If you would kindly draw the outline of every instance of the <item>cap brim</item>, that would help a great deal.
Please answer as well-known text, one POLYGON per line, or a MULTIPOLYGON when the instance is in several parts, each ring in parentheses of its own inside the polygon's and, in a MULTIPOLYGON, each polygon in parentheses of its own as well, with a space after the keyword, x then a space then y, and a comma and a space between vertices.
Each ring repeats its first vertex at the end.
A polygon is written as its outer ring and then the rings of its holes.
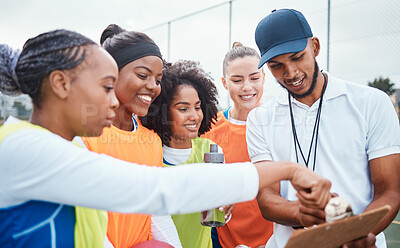
POLYGON ((294 53, 302 51, 306 48, 308 42, 308 38, 304 38, 300 39, 286 42, 278 45, 270 49, 265 53, 261 56, 260 62, 258 68, 261 68, 264 64, 270 60, 275 57, 283 54, 294 53))

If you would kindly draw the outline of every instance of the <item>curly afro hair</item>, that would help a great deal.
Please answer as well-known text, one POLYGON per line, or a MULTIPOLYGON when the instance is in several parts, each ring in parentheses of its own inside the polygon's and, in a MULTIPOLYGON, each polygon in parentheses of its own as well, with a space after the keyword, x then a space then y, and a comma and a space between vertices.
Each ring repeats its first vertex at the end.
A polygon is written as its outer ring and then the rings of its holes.
POLYGON ((188 85, 193 87, 197 92, 201 101, 201 108, 204 116, 198 132, 198 136, 210 130, 212 124, 214 124, 216 120, 218 111, 217 107, 218 103, 217 97, 218 93, 210 75, 205 72, 200 66, 198 62, 182 60, 173 64, 169 64, 165 66, 161 83, 161 93, 154 101, 150 107, 147 115, 140 118, 143 125, 144 126, 155 131, 160 137, 164 145, 169 145, 172 135, 173 135, 169 123, 168 114, 171 102, 174 98, 178 90, 181 85, 188 85))

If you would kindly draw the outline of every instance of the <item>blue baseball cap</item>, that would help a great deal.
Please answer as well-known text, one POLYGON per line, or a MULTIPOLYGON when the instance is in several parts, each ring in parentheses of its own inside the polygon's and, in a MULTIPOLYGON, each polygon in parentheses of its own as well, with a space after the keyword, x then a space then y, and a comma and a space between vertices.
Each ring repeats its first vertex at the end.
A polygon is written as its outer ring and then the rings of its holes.
POLYGON ((313 34, 309 25, 303 14, 298 11, 291 9, 281 9, 279 10, 273 10, 271 14, 262 19, 257 26, 255 33, 255 37, 256 43, 260 51, 261 57, 259 67, 260 68, 271 59, 282 54, 293 53, 303 51, 306 47, 308 42, 308 38, 313 37, 313 34))

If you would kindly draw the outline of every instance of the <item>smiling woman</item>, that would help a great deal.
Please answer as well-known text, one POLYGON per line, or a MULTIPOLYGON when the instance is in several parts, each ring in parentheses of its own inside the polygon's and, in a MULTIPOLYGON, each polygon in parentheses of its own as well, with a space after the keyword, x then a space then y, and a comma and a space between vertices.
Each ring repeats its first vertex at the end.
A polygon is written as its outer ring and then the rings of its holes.
POLYGON ((171 114, 174 109, 179 110, 181 108, 182 113, 189 109, 187 105, 192 105, 190 111, 193 109, 197 111, 201 110, 203 116, 201 121, 194 121, 200 125, 194 127, 198 130, 195 132, 196 137, 210 130, 212 124, 215 122, 217 114, 217 90, 210 76, 196 62, 183 60, 168 66, 163 70, 162 87, 162 91, 160 95, 154 102, 151 107, 147 116, 141 118, 143 125, 155 131, 161 137, 163 144, 168 145, 174 137, 179 137, 179 133, 174 133, 171 126, 176 126, 177 121, 171 119, 171 114), (194 93, 190 88, 195 89, 198 101, 194 101, 181 93, 182 90, 190 94, 194 93), (178 100, 178 96, 185 96, 185 100, 178 100))
POLYGON ((191 144, 190 140, 198 137, 200 125, 203 119, 203 113, 201 107, 201 101, 196 90, 193 86, 187 85, 180 85, 177 89, 172 101, 171 100, 169 111, 169 116, 172 135, 169 144, 170 147, 179 148, 191 148, 191 144))
MULTIPOLYGON (((261 98, 263 94, 264 78, 264 73, 262 68, 258 68, 260 57, 257 51, 238 42, 235 42, 232 49, 226 54, 223 63, 223 77, 221 80, 224 87, 228 91, 234 105, 219 113, 217 122, 204 136, 221 146, 224 151, 225 159, 227 163, 250 161, 247 150, 246 135, 246 122, 249 112, 261 104, 261 98)), ((214 247, 219 247, 218 243, 225 248, 234 247, 242 245, 250 247, 258 247, 265 244, 272 234, 273 228, 272 223, 264 219, 261 214, 256 200, 236 204, 235 210, 230 222, 221 227, 213 228, 212 233, 214 247)))
MULTIPOLYGON (((113 110, 118 104, 112 88, 119 74, 115 62, 110 55, 88 38, 78 33, 66 30, 55 30, 40 35, 28 40, 20 53, 5 45, 0 45, 0 92, 12 95, 21 92, 29 94, 34 101, 34 110, 29 123, 10 117, 0 129, 0 246, 5 248, 30 246, 39 247, 103 247, 104 242, 106 219, 105 213, 94 209, 102 209, 115 212, 152 214, 185 213, 209 209, 222 205, 254 198, 259 188, 280 179, 292 179, 295 184, 310 187, 320 180, 317 176, 308 172, 307 182, 300 180, 301 167, 289 164, 281 170, 277 167, 269 166, 268 171, 275 169, 278 175, 273 178, 265 177, 267 170, 265 166, 210 166, 198 164, 192 167, 165 169, 129 163, 103 154, 86 151, 70 141, 74 135, 97 135, 101 129, 109 125, 113 110), (91 120, 81 108, 86 105, 96 110, 91 120)), ((131 140, 119 140, 124 143, 131 140)), ((143 157, 144 152, 136 157, 143 157)), ((328 193, 326 189, 320 193, 328 193)), ((155 156, 150 153, 146 156, 155 156)))
MULTIPOLYGON (((217 90, 210 77, 197 63, 190 61, 180 61, 165 68, 163 72, 162 87, 162 92, 152 105, 152 110, 146 117, 142 118, 144 125, 153 130, 160 136, 163 142, 163 160, 165 168, 177 165, 196 163, 204 161, 204 153, 210 152, 210 145, 213 141, 199 136, 209 130, 216 117, 217 111, 216 104, 217 90)), ((171 216, 174 222, 178 232, 183 247, 203 248, 212 247, 211 236, 211 228, 200 224, 200 212, 190 214, 171 216)))
MULTIPOLYGON (((162 147, 160 138, 153 132, 143 126, 136 116, 145 116, 148 112, 151 104, 161 91, 160 83, 162 76, 163 60, 158 46, 145 34, 139 32, 127 31, 112 23, 104 30, 100 41, 102 45, 116 61, 119 69, 119 77, 115 87, 115 93, 120 105, 116 110, 116 117, 111 127, 103 130, 103 134, 97 138, 82 137, 83 141, 89 150, 110 155, 123 160, 153 166, 162 167, 162 147)), ((168 242, 175 247, 180 247, 179 239, 170 216, 160 216, 124 214, 109 212, 107 234, 108 239, 114 248, 128 248, 142 242, 154 239, 168 242)))

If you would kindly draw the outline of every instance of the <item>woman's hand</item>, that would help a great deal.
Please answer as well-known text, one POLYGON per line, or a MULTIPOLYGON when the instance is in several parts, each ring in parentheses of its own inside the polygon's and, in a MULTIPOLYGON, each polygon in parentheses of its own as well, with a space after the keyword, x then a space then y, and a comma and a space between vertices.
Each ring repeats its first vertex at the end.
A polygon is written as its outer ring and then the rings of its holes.
POLYGON ((231 215, 235 207, 235 204, 230 204, 232 205, 226 205, 219 208, 220 211, 222 211, 220 212, 225 211, 225 216, 224 216, 226 223, 229 218, 230 220, 230 215, 231 215))
POLYGON ((298 191, 297 196, 302 205, 308 207, 320 209, 324 209, 331 197, 330 189, 331 187, 331 182, 324 178, 311 171, 307 168, 303 166, 297 166, 291 178, 291 182, 294 188, 298 191))

